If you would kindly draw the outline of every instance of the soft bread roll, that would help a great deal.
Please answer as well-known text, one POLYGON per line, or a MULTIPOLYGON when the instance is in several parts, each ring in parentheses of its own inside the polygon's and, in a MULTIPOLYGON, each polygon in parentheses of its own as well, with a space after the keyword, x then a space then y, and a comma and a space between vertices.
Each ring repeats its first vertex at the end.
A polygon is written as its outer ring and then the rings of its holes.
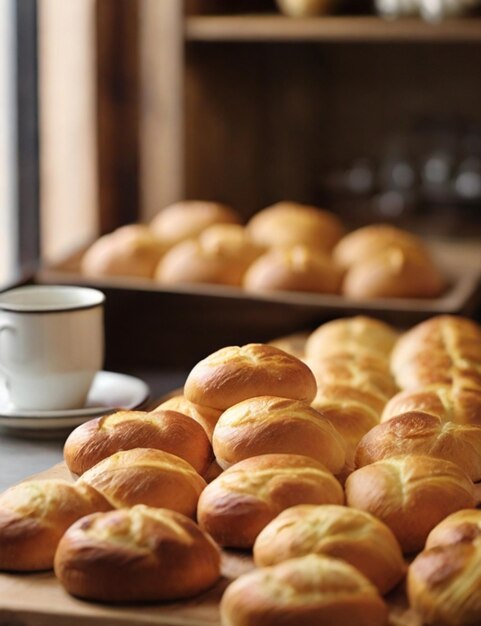
POLYGON ((453 384, 461 388, 481 388, 481 327, 475 322, 461 316, 441 315, 429 319, 417 325, 401 336, 392 353, 391 367, 399 387, 403 389, 415 390, 434 384, 453 384))
POLYGON ((421 411, 435 416, 444 421, 451 421, 461 424, 470 424, 481 425, 481 389, 472 389, 449 385, 437 384, 418 390, 400 392, 391 398, 384 408, 381 421, 386 421, 398 415, 411 411, 421 411))
POLYGON ((168 510, 139 505, 129 509, 123 509, 104 514, 94 514, 84 518, 69 528, 60 542, 55 557, 55 574, 68 592, 81 598, 106 602, 140 602, 174 600, 194 596, 211 587, 220 578, 220 557, 219 550, 209 536, 202 532, 194 522, 181 514, 168 510))
POLYGON ((468 541, 446 546, 442 546, 421 552, 409 567, 407 581, 407 589, 410 606, 416 611, 423 623, 444 626, 475 626, 481 622, 481 542, 477 540, 473 542, 468 541))
POLYGON ((265 247, 259 245, 253 241, 245 227, 239 224, 215 224, 205 229, 199 236, 199 241, 206 250, 214 250, 221 254, 227 258, 235 260, 239 267, 241 274, 261 254, 265 251, 265 247))
POLYGON ((156 448, 176 455, 186 460, 200 473, 206 470, 212 459, 212 452, 209 440, 203 428, 194 419, 177 411, 160 409, 154 412, 122 411, 86 422, 75 429, 66 440, 64 447, 64 457, 67 465, 71 472, 80 475, 97 463, 118 451, 139 448, 156 448))
POLYGON ((342 287, 343 294, 354 299, 375 298, 434 298, 440 296, 445 288, 445 282, 442 275, 430 257, 414 249, 405 249, 397 246, 391 247, 360 263, 353 265, 346 273, 342 287))
POLYGON ((306 342, 306 358, 314 360, 318 360, 332 354, 339 353, 348 353, 357 355, 366 353, 373 354, 379 358, 388 359, 398 337, 397 333, 387 324, 379 320, 363 316, 356 316, 349 318, 338 319, 323 324, 311 333, 306 342))
POLYGON ((426 550, 441 546, 449 545, 477 540, 481 535, 481 511, 477 509, 464 509, 456 512, 450 515, 443 520, 429 533, 425 546, 426 550))
POLYGON ((258 567, 273 565, 292 558, 313 554, 329 556, 344 560, 361 572, 383 595, 391 590, 404 576, 406 568, 400 547, 394 535, 388 527, 368 513, 343 506, 302 504, 285 510, 264 528, 258 536, 254 545, 254 560, 258 567))
POLYGON ((341 470, 345 461, 345 443, 329 420, 305 402, 272 396, 259 396, 239 403, 226 410, 221 416, 214 430, 213 439, 214 454, 220 466, 225 469, 246 458, 270 453, 301 454, 310 457, 322 463, 327 469, 335 474, 341 470))
POLYGON ((95 490, 86 484, 75 485, 64 480, 50 479, 23 482, 8 489, 0 495, 0 570, 25 571, 52 569, 55 551, 62 535, 72 523, 84 516, 97 511, 107 511, 113 507, 95 490))
POLYGON ((213 202, 192 200, 177 202, 162 209, 152 221, 150 225, 151 229, 162 241, 171 246, 185 239, 195 238, 205 229, 214 224, 236 224, 241 222, 239 215, 230 207, 224 204, 213 202))
POLYGON ((251 548, 259 532, 284 509, 302 503, 327 504, 342 504, 344 500, 342 487, 330 472, 319 463, 305 456, 284 454, 269 454, 250 458, 233 465, 207 486, 201 494, 198 505, 197 518, 200 526, 214 538, 219 545, 240 548, 251 548))
POLYGON ((304 245, 297 245, 276 249, 272 249, 265 253, 252 263, 246 272, 243 281, 243 285, 246 290, 255 292, 270 291, 296 291, 330 294, 340 293, 342 272, 325 252, 315 250, 304 245))
POLYGON ((356 450, 355 461, 357 467, 361 467, 379 460, 405 454, 423 454, 436 458, 448 460, 458 465, 473 481, 481 480, 481 427, 476 425, 456 424, 452 422, 442 422, 438 417, 417 411, 413 411, 393 418, 373 428, 361 439, 356 450))
POLYGON ((242 346, 231 346, 223 348, 211 354, 196 364, 189 374, 184 387, 184 394, 187 399, 197 404, 223 410, 245 399, 263 395, 274 395, 311 402, 316 395, 316 382, 310 369, 298 359, 272 346, 265 344, 249 344, 242 346))
POLYGON ((269 342, 269 344, 300 359, 303 359, 305 355, 305 344, 307 339, 308 333, 304 332, 298 332, 300 333, 295 333, 275 339, 269 342))
POLYGON ((145 225, 133 224, 118 229, 112 233, 101 237, 88 248, 81 260, 81 272, 90 277, 107 276, 127 276, 152 278, 159 261, 164 253, 166 248, 145 225))
POLYGON ((344 236, 338 243, 333 251, 333 257, 340 266, 346 268, 359 264, 393 246, 404 249, 409 249, 413 248, 419 251, 425 250, 425 245, 421 239, 415 235, 405 230, 386 224, 373 224, 356 229, 344 236))
POLYGON ((83 474, 77 482, 78 485, 88 485, 97 491, 115 508, 129 507, 139 504, 169 509, 192 517, 195 513, 199 496, 206 485, 205 480, 184 460, 171 454, 155 449, 139 448, 119 452, 105 459, 83 474))
POLYGON ((422 549, 429 532, 446 516, 460 509, 473 507, 475 503, 473 483, 459 467, 449 461, 419 455, 407 455, 382 460, 357 470, 348 477, 345 486, 347 504, 352 507, 367 511, 385 523, 393 531, 405 553, 413 552, 422 549))
POLYGON ((209 441, 211 441, 214 428, 220 416, 222 411, 190 402, 184 395, 177 395, 163 402, 153 410, 155 412, 169 410, 178 412, 188 416, 200 424, 206 433, 209 441))
POLYGON ((313 206, 290 202, 279 202, 256 213, 248 222, 247 229, 252 238, 257 244, 268 247, 287 247, 299 244, 309 246, 315 249, 329 252, 344 234, 344 228, 342 223, 336 215, 330 212, 313 206))
POLYGON ((365 626, 386 626, 388 613, 387 607, 374 586, 359 572, 352 566, 340 560, 317 555, 311 555, 289 560, 274 566, 257 569, 241 576, 228 587, 222 599, 220 607, 223 626, 317 626, 336 626, 340 625, 365 626))

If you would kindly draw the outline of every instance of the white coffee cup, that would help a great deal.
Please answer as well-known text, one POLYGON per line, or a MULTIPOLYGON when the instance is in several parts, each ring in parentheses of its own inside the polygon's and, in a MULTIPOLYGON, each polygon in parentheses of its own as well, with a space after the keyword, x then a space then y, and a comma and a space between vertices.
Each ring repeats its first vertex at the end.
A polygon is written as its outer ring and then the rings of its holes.
POLYGON ((104 351, 103 306, 105 298, 103 293, 94 289, 72 286, 24 286, 0 294, 0 376, 5 377, 12 409, 17 409, 46 411, 81 408, 84 404, 94 376, 103 367, 104 351))

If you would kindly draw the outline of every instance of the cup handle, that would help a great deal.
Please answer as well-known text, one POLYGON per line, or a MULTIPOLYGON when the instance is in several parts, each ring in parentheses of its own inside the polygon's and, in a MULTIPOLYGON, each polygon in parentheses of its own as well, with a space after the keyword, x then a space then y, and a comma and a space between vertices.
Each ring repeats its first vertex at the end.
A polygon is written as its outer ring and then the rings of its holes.
MULTIPOLYGON (((5 331, 16 332, 16 330, 15 326, 9 323, 5 322, 4 323, 0 323, 0 334, 5 331)), ((7 385, 7 389, 8 387, 8 378, 9 380, 8 372, 5 367, 4 368, 1 364, 1 348, 0 351, 0 376, 4 377, 5 378, 7 385)), ((1 341, 0 343, 0 349, 1 347, 1 341)))

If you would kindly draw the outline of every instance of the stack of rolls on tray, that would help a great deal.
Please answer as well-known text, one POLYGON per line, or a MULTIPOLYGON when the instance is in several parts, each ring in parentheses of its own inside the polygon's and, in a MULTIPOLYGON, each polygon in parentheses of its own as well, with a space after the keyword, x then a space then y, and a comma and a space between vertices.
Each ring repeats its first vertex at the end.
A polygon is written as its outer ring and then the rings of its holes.
POLYGON ((33 571, 52 568, 67 592, 83 599, 110 603, 170 601, 194 597, 201 606, 204 591, 218 599, 222 626, 278 625, 297 626, 301 624, 388 626, 390 609, 402 600, 406 609, 395 623, 404 626, 425 624, 456 626, 481 623, 481 515, 477 482, 481 480, 481 419, 478 378, 481 373, 481 327, 466 318, 438 316, 402 333, 381 320, 361 316, 328 321, 290 344, 283 340, 220 348, 193 366, 181 392, 148 411, 121 411, 81 424, 66 439, 63 455, 74 481, 47 480, 22 483, 0 495, 0 570, 33 571), (250 570, 230 581, 221 563, 241 552, 252 556, 250 570))
POLYGON ((403 229, 385 224, 372 224, 348 233, 340 218, 334 212, 314 206, 291 201, 282 201, 261 209, 245 222, 236 210, 225 204, 211 201, 185 200, 169 205, 159 212, 149 224, 129 224, 99 238, 83 254, 79 270, 88 277, 123 276, 147 279, 166 286, 203 283, 242 288, 250 292, 303 292, 323 294, 339 294, 356 300, 370 298, 437 298, 445 290, 447 282, 430 252, 428 244, 419 237, 403 229))

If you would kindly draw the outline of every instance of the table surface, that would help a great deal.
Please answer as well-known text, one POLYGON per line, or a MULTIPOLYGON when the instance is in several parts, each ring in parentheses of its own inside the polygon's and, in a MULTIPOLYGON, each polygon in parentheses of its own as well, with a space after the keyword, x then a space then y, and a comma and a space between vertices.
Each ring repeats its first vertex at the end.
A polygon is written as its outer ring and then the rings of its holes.
MULTIPOLYGON (((11 435, 6 429, 0 429, 0 491, 36 473, 46 470, 62 460, 62 453, 65 437, 54 439, 45 438, 39 439, 29 439, 11 435)), ((156 400, 172 390, 183 386, 187 373, 183 371, 167 371, 136 370, 122 372, 141 378, 149 385, 151 392, 151 406, 155 406, 156 400)))

